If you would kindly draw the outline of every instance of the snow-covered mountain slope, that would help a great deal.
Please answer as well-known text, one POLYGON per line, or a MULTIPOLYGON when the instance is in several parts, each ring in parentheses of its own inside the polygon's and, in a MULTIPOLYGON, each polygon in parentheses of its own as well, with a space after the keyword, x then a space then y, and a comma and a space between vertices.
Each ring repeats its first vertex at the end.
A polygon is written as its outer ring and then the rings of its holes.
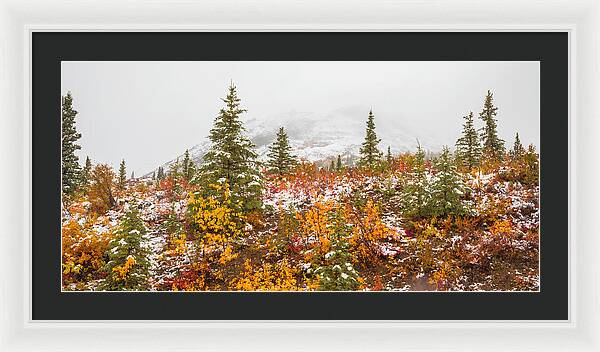
MULTIPOLYGON (((266 160, 269 146, 275 140, 276 132, 282 125, 287 133, 294 153, 298 158, 314 162, 326 162, 341 155, 345 163, 352 163, 357 157, 361 143, 363 142, 366 126, 367 111, 361 116, 342 110, 327 114, 319 114, 293 111, 277 116, 270 116, 266 118, 247 117, 243 118, 246 134, 256 146, 256 150, 261 160, 266 160)), ((441 145, 432 138, 417 135, 402 124, 400 120, 390 119, 379 121, 376 114, 375 118, 378 137, 381 138, 380 150, 385 153, 389 145, 393 154, 416 149, 418 139, 420 144, 427 150, 436 151, 441 150, 441 145)), ((206 136, 199 143, 189 149, 190 155, 197 164, 201 163, 203 157, 210 148, 211 144, 206 136)), ((183 160, 183 152, 179 156, 162 165, 166 172, 170 165, 178 159, 183 160)))

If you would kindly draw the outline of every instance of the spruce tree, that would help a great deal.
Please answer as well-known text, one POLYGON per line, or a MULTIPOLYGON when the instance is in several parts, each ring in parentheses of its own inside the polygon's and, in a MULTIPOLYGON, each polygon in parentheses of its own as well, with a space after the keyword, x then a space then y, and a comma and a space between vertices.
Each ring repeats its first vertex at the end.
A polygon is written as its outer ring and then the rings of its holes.
POLYGON ((351 225, 347 224, 340 209, 336 211, 328 214, 328 223, 333 227, 334 231, 328 238, 330 245, 329 250, 323 257, 319 258, 314 271, 309 268, 308 273, 317 276, 319 281, 318 291, 345 291, 356 290, 359 285, 359 275, 352 263, 356 263, 356 258, 349 249, 350 245, 348 239, 352 230, 351 225))
POLYGON ((186 150, 184 157, 182 168, 182 175, 185 180, 189 182, 192 180, 196 172, 194 163, 190 157, 189 152, 189 150, 186 150))
POLYGON ((514 159, 518 159, 522 157, 525 153, 525 149, 521 143, 518 132, 516 134, 514 144, 512 149, 510 152, 510 156, 514 159))
POLYGON ((435 163, 436 174, 431 185, 431 189, 430 204, 429 208, 432 216, 463 215, 468 213, 468 209, 463 205, 461 198, 466 190, 466 188, 460 176, 457 172, 448 147, 444 147, 443 151, 437 159, 435 163))
POLYGON ((386 160, 388 165, 391 165, 393 160, 393 157, 391 152, 391 148, 392 147, 388 146, 387 151, 386 160))
POLYGON ((91 159, 87 155, 86 157, 85 165, 82 170, 81 179, 81 184, 83 187, 87 187, 89 185, 91 176, 92 166, 91 159))
POLYGON ((330 163, 329 170, 330 172, 334 172, 336 171, 335 166, 335 161, 333 158, 330 163))
POLYGON ((539 156, 534 145, 530 144, 526 152, 524 153, 523 158, 525 169, 525 174, 523 182, 526 184, 535 185, 539 185, 539 172, 540 174, 539 165, 539 156))
POLYGON ((75 122, 77 111, 73 109, 73 98, 69 91, 67 95, 62 97, 62 111, 61 115, 62 127, 61 155, 62 167, 62 192, 66 195, 71 195, 77 190, 81 180, 81 170, 78 157, 74 153, 81 148, 76 142, 82 135, 77 132, 75 122))
POLYGON ((375 130, 374 116, 371 109, 368 116, 365 139, 360 149, 360 155, 359 166, 366 166, 371 168, 375 166, 381 160, 382 154, 378 149, 378 143, 381 141, 377 137, 375 130))
POLYGON ((164 179, 165 177, 164 168, 161 166, 160 166, 157 171, 157 178, 159 181, 164 179))
POLYGON ((269 148, 267 165, 270 172, 281 176, 290 172, 297 164, 295 157, 291 152, 291 147, 289 143, 288 137, 283 127, 280 127, 274 143, 269 148))
POLYGON ((417 150, 414 156, 414 160, 411 171, 408 175, 402 191, 402 208, 405 216, 407 217, 420 218, 428 216, 429 212, 428 208, 429 204, 429 198, 428 189, 429 185, 425 162, 425 153, 419 144, 417 150))
POLYGON ((109 242, 109 247, 107 254, 109 260, 103 269, 107 272, 107 277, 101 285, 101 289, 112 291, 119 291, 123 290, 134 291, 146 290, 150 287, 148 283, 149 271, 148 250, 143 242, 147 231, 144 223, 140 216, 136 206, 130 205, 119 225, 114 239, 109 242))
POLYGON ((125 161, 123 158, 120 164, 118 180, 117 185, 119 189, 120 190, 124 190, 126 182, 126 168, 125 161))
POLYGON ((135 176, 134 171, 132 171, 131 176, 130 178, 133 179, 135 179, 135 176))
POLYGON ((469 114, 463 117, 465 120, 463 127, 462 135, 456 142, 456 155, 460 165, 469 171, 470 171, 479 165, 481 154, 481 148, 477 131, 474 126, 473 116, 473 112, 469 112, 469 114))
POLYGON ((209 194, 215 194, 214 189, 208 185, 228 183, 230 189, 233 203, 241 210, 248 211, 261 208, 262 181, 260 177, 259 166, 253 143, 244 135, 245 130, 239 116, 247 110, 240 108, 240 100, 237 95, 236 87, 232 83, 229 87, 227 96, 223 100, 225 107, 221 109, 215 120, 208 139, 212 142, 210 149, 203 158, 200 181, 205 186, 204 191, 209 194))
POLYGON ((342 170, 343 168, 341 157, 342 156, 338 154, 337 159, 336 165, 336 169, 338 172, 342 170))
POLYGON ((484 107, 479 116, 484 123, 483 132, 482 134, 483 154, 486 159, 492 161, 501 161, 504 155, 505 150, 504 141, 498 137, 497 128, 497 122, 496 117, 498 108, 494 105, 492 92, 488 90, 484 103, 484 107))
POLYGON ((178 157, 175 162, 170 165, 169 167, 168 176, 171 178, 175 179, 179 177, 180 175, 180 168, 181 166, 179 161, 179 157, 178 157))

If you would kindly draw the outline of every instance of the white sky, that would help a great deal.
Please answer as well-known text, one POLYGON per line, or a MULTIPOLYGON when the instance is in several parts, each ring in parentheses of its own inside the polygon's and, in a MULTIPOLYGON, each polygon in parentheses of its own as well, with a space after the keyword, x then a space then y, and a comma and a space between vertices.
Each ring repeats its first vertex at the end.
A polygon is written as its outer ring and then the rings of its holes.
POLYGON ((367 111, 371 106, 376 113, 376 122, 388 119, 398 119, 415 134, 414 138, 426 136, 452 146, 460 133, 463 121, 461 117, 471 110, 477 115, 481 111, 486 90, 492 90, 498 110, 499 135, 511 147, 517 131, 524 146, 532 142, 539 148, 540 117, 539 112, 539 62, 408 62, 404 61, 370 62, 322 62, 318 61, 284 62, 206 62, 63 62, 61 76, 62 92, 72 91, 75 109, 79 111, 76 128, 82 134, 80 155, 82 162, 88 154, 94 163, 103 162, 117 168, 121 159, 125 158, 129 174, 133 171, 140 175, 171 159, 205 139, 222 104, 230 79, 236 84, 244 108, 248 109, 247 116, 264 119, 293 111, 312 112, 317 114, 348 109, 367 111))

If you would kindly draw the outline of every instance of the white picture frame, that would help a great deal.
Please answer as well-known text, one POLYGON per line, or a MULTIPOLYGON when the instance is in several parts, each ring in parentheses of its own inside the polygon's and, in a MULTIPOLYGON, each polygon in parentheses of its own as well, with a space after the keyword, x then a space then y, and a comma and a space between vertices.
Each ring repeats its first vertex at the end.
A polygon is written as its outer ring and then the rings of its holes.
POLYGON ((3 167, 0 177, 0 235, 0 351, 67 351, 84 349, 89 351, 240 350, 250 351, 323 350, 370 350, 519 351, 600 351, 600 257, 596 253, 600 247, 598 224, 600 189, 596 180, 600 167, 595 158, 600 150, 600 85, 600 3, 595 0, 570 0, 408 1, 297 1, 257 0, 242 2, 221 0, 200 2, 159 0, 101 1, 76 2, 60 0, 0 1, 0 163, 3 167), (31 316, 30 246, 31 226, 31 142, 30 123, 31 73, 30 56, 31 33, 38 31, 568 31, 570 40, 570 108, 569 195, 570 313, 568 321, 301 321, 143 321, 32 321, 31 316))

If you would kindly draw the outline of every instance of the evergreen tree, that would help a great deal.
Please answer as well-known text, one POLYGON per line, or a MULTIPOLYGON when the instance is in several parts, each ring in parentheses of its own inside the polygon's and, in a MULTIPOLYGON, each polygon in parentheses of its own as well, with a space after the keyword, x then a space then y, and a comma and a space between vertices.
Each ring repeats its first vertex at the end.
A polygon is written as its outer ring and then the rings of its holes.
POLYGON ((333 158, 330 163, 329 170, 330 172, 334 172, 336 171, 335 166, 335 161, 333 158))
POLYGON ((391 148, 392 147, 388 146, 387 151, 386 160, 388 165, 391 165, 393 160, 393 157, 391 152, 391 148))
POLYGON ((231 191, 232 200, 241 210, 248 211, 262 207, 261 197, 262 187, 257 159, 257 154, 253 151, 254 146, 252 142, 244 136, 245 130, 239 116, 247 110, 240 108, 240 100, 237 95, 236 87, 232 83, 229 87, 227 96, 223 100, 226 106, 221 109, 210 132, 209 138, 212 144, 210 149, 203 158, 200 181, 205 186, 204 191, 209 194, 214 194, 214 189, 208 186, 212 184, 227 183, 231 191))
POLYGON ((189 152, 190 151, 186 150, 184 157, 182 168, 182 175, 186 181, 190 182, 193 178, 196 172, 194 163, 190 157, 189 152))
POLYGON ((357 260, 349 249, 348 238, 351 232, 351 225, 347 224, 340 210, 328 215, 329 219, 328 223, 332 224, 335 230, 329 237, 330 245, 330 249, 320 260, 320 262, 314 270, 309 269, 309 274, 317 275, 319 282, 318 290, 327 291, 356 290, 359 285, 359 275, 352 264, 357 260))
POLYGON ((280 175, 288 173, 298 164, 291 152, 291 147, 289 143, 288 137, 283 127, 280 127, 276 137, 276 141, 269 147, 267 167, 269 167, 269 172, 280 175))
POLYGON ((478 134, 474 126, 473 116, 473 112, 469 112, 469 114, 463 117, 465 120, 463 127, 462 136, 456 141, 456 154, 459 164, 466 169, 470 171, 479 165, 481 154, 481 148, 478 134))
POLYGON ((463 215, 468 213, 468 209, 463 205, 461 198, 466 190, 466 187, 462 181, 460 176, 457 172, 450 152, 448 148, 444 147, 442 154, 436 159, 435 168, 437 172, 432 183, 431 188, 430 206, 431 216, 463 215))
POLYGON ((143 242, 147 231, 144 223, 140 216, 136 206, 129 206, 119 226, 114 239, 110 241, 107 253, 109 259, 104 269, 108 275, 101 286, 104 290, 117 291, 127 290, 130 291, 136 291, 147 290, 149 287, 148 281, 149 271, 148 251, 143 242))
POLYGON ((374 116, 371 109, 370 110, 367 121, 365 140, 362 144, 360 151, 360 155, 359 165, 364 166, 370 167, 374 167, 381 160, 382 154, 378 149, 378 144, 381 140, 377 138, 375 130, 374 116))
POLYGON ((534 145, 530 144, 527 150, 524 154, 524 161, 526 169, 524 180, 523 182, 527 184, 534 185, 539 185, 539 172, 540 174, 539 165, 539 156, 534 145))
POLYGON ((76 142, 82 135, 76 131, 75 119, 78 112, 73 109, 73 98, 69 91, 67 95, 62 97, 62 111, 61 115, 62 127, 61 158, 62 164, 62 192, 66 195, 71 195, 76 191, 80 183, 81 172, 78 158, 74 153, 81 148, 76 142))
POLYGON ((152 176, 152 180, 156 180, 156 171, 153 171, 152 176))
POLYGON ((91 159, 87 155, 86 157, 85 165, 82 170, 81 179, 81 184, 83 187, 87 187, 89 185, 91 176, 92 166, 91 159))
POLYGON ((135 176, 134 171, 132 171, 131 176, 130 178, 133 179, 135 179, 135 176))
POLYGON ((120 190, 124 190, 126 181, 126 168, 125 161, 123 158, 120 164, 118 180, 117 185, 119 189, 120 190))
POLYGON ((521 143, 518 132, 516 134, 514 144, 512 149, 510 152, 510 154, 513 159, 517 159, 521 157, 526 153, 525 149, 521 143))
POLYGON ((180 175, 180 166, 179 157, 178 157, 175 162, 170 165, 169 168, 168 176, 171 178, 175 179, 179 177, 180 175))
POLYGON ((341 157, 342 156, 338 154, 337 158, 336 169, 338 172, 342 170, 343 168, 341 157))
POLYGON ((402 207, 405 216, 419 218, 424 217, 429 215, 429 198, 428 189, 429 185, 425 162, 425 153, 419 144, 417 150, 414 156, 414 160, 411 171, 408 176, 402 191, 402 207))
POLYGON ((479 116, 484 123, 482 137, 483 147, 483 154, 487 160, 494 161, 501 161, 504 155, 505 150, 504 141, 498 137, 497 128, 497 122, 496 117, 498 108, 493 105, 493 94, 488 90, 484 103, 484 107, 479 116))
POLYGON ((160 166, 157 171, 157 178, 159 181, 165 179, 164 167, 160 166))

